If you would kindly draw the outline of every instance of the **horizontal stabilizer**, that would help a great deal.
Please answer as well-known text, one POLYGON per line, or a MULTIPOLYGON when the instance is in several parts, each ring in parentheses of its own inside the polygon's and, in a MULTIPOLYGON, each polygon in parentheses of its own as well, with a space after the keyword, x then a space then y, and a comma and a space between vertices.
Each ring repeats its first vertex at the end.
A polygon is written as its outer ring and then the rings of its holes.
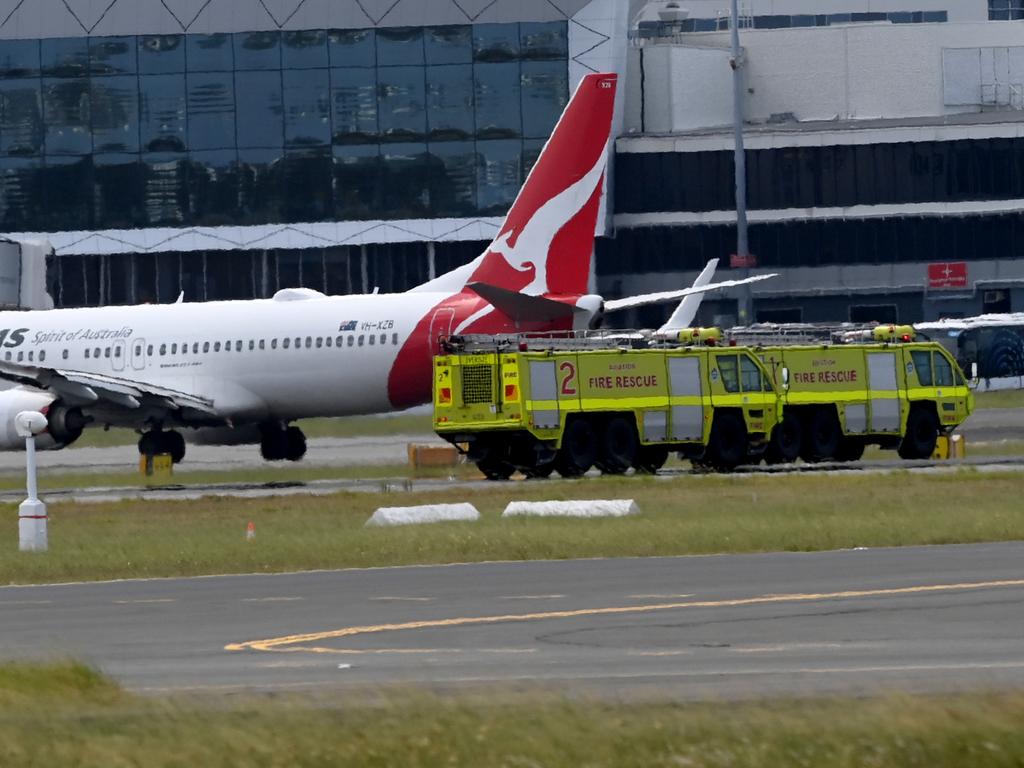
POLYGON ((676 300, 686 296, 712 291, 717 289, 737 286, 757 282, 775 277, 778 273, 771 273, 738 280, 725 281, 670 291, 647 294, 605 301, 605 312, 610 312, 642 306, 676 300))
POLYGON ((515 322, 548 322, 571 317, 578 311, 583 311, 569 304, 537 296, 533 296, 478 282, 469 283, 466 287, 476 293, 515 322))

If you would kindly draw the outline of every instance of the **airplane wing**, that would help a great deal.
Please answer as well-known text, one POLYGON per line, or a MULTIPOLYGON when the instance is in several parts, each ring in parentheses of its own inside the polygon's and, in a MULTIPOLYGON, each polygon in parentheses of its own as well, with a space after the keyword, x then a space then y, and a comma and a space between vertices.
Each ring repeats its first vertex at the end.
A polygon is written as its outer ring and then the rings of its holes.
POLYGON ((604 308, 606 312, 617 311, 646 305, 671 301, 695 294, 700 294, 717 289, 737 286, 757 282, 775 277, 778 273, 771 273, 737 280, 733 280, 711 283, 701 286, 692 286, 688 288, 670 291, 647 294, 605 301, 604 308))
POLYGON ((51 391, 56 395, 72 403, 83 405, 91 405, 103 402, 130 410, 138 409, 144 405, 169 411, 190 410, 211 416, 216 415, 212 401, 200 396, 148 383, 121 377, 0 361, 0 379, 51 391))
MULTIPOLYGON (((666 332, 677 329, 689 328, 697 314, 704 294, 696 293, 684 297, 666 323, 659 329, 659 333, 666 332)), ((695 280, 691 287, 704 287, 710 283, 720 260, 716 258, 710 260, 695 280)))

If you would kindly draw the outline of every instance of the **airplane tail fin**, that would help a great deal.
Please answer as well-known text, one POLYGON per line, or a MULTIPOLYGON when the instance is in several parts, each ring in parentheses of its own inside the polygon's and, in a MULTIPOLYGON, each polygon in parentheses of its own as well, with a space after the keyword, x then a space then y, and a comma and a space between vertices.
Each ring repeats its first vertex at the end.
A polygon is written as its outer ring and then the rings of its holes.
POLYGON ((611 131, 617 81, 616 74, 589 74, 582 79, 525 181, 495 238, 484 253, 470 264, 422 286, 418 290, 460 289, 470 282, 483 283, 508 290, 534 295, 547 293, 580 295, 587 291, 595 231, 607 161, 607 149, 611 131))

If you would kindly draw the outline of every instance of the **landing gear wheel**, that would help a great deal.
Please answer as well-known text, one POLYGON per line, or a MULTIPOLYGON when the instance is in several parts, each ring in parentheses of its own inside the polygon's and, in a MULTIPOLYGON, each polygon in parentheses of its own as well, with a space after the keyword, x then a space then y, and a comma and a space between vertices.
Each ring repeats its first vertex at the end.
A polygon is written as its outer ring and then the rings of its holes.
POLYGON ((562 445, 556 456, 554 467, 563 477, 569 478, 583 476, 593 465, 596 457, 597 447, 597 435, 592 425, 584 418, 576 418, 568 423, 564 432, 562 440, 562 445))
POLYGON ((800 455, 806 462, 811 463, 833 459, 837 456, 842 437, 842 433, 835 411, 828 408, 821 408, 814 411, 806 425, 802 440, 800 455))
POLYGON ((301 460, 306 453, 307 449, 306 439, 301 429, 295 426, 289 426, 285 431, 285 451, 284 458, 293 462, 301 460))
POLYGON ((853 437, 842 437, 836 459, 842 462, 850 462, 859 461, 863 456, 865 449, 865 444, 864 440, 853 437))
POLYGON ((770 441, 765 453, 766 464, 773 465, 794 462, 800 456, 801 442, 801 429, 799 420, 792 413, 787 413, 779 424, 773 429, 770 441))
POLYGON ((633 466, 637 473, 648 474, 656 474, 659 469, 663 466, 667 460, 669 451, 666 447, 653 445, 649 446, 640 445, 637 451, 633 466))
POLYGON ((603 432, 599 455, 596 463, 604 474, 623 474, 632 466, 636 458, 638 440, 635 429, 631 423, 622 417, 613 417, 607 423, 603 432))
POLYGON ((263 425, 261 428, 262 437, 261 442, 261 454, 264 459, 268 461, 279 461, 285 459, 288 451, 288 442, 286 430, 275 424, 271 425, 263 425))
POLYGON ((729 471, 740 465, 746 459, 747 451, 747 431, 743 419, 735 413, 729 412, 721 412, 715 415, 708 446, 702 461, 721 471, 729 471))
POLYGON ((138 450, 140 455, 145 456, 151 456, 159 453, 159 432, 148 431, 142 434, 138 442, 138 450))
POLYGON ((939 429, 937 418, 933 412, 923 407, 916 406, 911 408, 907 421, 906 432, 898 448, 898 454, 901 458, 909 460, 931 458, 935 450, 939 429))
POLYGON ((172 464, 179 464, 183 459, 186 453, 186 444, 183 436, 177 430, 160 433, 161 452, 170 454, 172 459, 172 464))

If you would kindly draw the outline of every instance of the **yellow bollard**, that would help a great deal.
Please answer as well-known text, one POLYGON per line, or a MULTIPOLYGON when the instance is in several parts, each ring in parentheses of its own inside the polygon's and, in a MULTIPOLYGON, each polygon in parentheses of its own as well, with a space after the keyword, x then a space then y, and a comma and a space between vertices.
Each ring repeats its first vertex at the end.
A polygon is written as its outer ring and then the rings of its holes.
POLYGON ((937 438, 935 448, 931 458, 937 460, 946 460, 951 458, 950 445, 950 438, 945 435, 939 435, 937 438))
POLYGON ((146 485, 165 485, 170 484, 173 474, 173 462, 170 454, 140 455, 139 471, 143 478, 146 485))
POLYGON ((955 434, 950 439, 950 458, 959 459, 964 459, 967 455, 966 441, 963 435, 955 434))

